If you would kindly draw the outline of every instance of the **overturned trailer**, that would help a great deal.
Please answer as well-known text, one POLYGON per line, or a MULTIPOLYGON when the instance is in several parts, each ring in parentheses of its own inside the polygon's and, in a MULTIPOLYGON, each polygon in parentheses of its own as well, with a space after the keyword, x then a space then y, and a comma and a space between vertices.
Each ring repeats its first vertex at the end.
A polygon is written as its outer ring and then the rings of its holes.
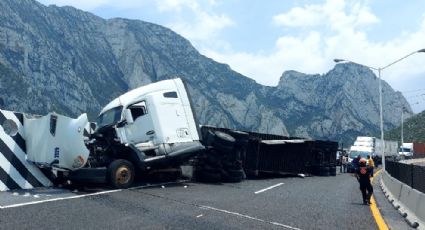
POLYGON ((207 140, 211 132, 222 132, 232 136, 235 140, 235 145, 234 150, 236 157, 241 161, 243 169, 247 177, 255 177, 262 173, 285 174, 306 174, 324 176, 336 176, 336 154, 338 147, 338 142, 306 139, 295 137, 289 137, 278 135, 268 134, 253 132, 244 132, 228 129, 209 126, 202 126, 201 131, 203 138, 207 140))

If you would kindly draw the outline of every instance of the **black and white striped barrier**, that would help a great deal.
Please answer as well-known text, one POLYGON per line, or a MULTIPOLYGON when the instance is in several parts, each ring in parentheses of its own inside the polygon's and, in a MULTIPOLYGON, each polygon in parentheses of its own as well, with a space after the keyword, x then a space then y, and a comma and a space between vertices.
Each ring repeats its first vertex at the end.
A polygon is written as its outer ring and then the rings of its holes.
POLYGON ((23 130, 24 120, 24 114, 4 110, 0 110, 0 186, 0 191, 3 191, 17 189, 30 189, 36 187, 51 186, 54 184, 48 178, 40 169, 30 162, 26 161, 26 149, 23 130), (12 120, 18 127, 16 135, 10 135, 7 130, 12 120))

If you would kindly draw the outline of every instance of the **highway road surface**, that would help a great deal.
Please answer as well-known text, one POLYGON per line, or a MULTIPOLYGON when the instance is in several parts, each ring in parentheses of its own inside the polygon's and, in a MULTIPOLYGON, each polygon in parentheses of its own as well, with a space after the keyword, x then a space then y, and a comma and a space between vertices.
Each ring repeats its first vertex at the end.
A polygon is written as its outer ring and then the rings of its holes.
MULTIPOLYGON (((0 229, 329 229, 379 229, 369 206, 363 205, 357 181, 349 174, 339 174, 333 177, 289 177, 249 180, 239 183, 207 184, 184 181, 149 185, 143 184, 124 190, 110 190, 102 188, 90 188, 74 190, 45 188, 35 190, 2 192, 0 196, 0 229)), ((383 196, 379 187, 374 185, 376 202, 387 224, 393 229, 409 229, 408 225, 383 196)))

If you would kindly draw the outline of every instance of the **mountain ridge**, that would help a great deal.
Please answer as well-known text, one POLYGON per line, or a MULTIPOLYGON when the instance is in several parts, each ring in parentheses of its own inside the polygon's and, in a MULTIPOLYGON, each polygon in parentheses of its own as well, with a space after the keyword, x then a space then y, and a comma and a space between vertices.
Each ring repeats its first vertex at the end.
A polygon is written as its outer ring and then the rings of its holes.
MULTIPOLYGON (((368 68, 349 63, 337 65, 326 74, 309 75, 294 71, 285 71, 276 87, 264 86, 234 71, 226 64, 219 63, 199 53, 188 40, 165 27, 147 22, 119 18, 103 19, 93 14, 70 7, 45 6, 32 0, 26 0, 19 4, 10 0, 0 0, 0 7, 5 10, 0 11, 0 64, 22 78, 22 96, 13 100, 4 93, 0 93, 6 109, 43 114, 53 109, 69 116, 76 116, 83 112, 88 112, 92 119, 108 101, 130 89, 156 81, 176 77, 180 77, 186 81, 193 100, 196 113, 201 123, 223 127, 285 135, 334 140, 347 143, 357 135, 363 135, 376 132, 379 128, 379 120, 377 78, 368 68)), ((388 109, 395 104, 405 101, 404 97, 392 89, 387 83, 383 82, 384 121, 387 129, 395 127, 400 116, 396 109, 388 109)), ((410 116, 412 112, 409 106, 404 117, 410 116)), ((8 74, 2 74, 2 79, 8 74)))

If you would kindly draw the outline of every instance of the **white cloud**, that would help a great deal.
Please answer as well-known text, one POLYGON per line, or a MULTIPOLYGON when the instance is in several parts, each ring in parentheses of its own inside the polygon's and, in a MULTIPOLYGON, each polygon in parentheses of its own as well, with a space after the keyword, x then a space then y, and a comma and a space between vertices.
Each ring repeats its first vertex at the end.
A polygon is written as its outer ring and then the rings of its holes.
POLYGON ((196 20, 189 22, 184 20, 180 20, 168 25, 174 30, 190 40, 196 42, 202 41, 202 43, 208 43, 214 40, 218 34, 223 28, 234 25, 233 21, 225 15, 214 15, 201 11, 195 12, 196 20))
POLYGON ((322 5, 317 4, 307 5, 303 7, 295 7, 285 13, 273 16, 273 20, 276 25, 292 27, 309 27, 322 25, 329 25, 334 29, 341 29, 347 26, 361 26, 370 25, 379 22, 379 20, 376 16, 372 14, 366 6, 360 2, 347 5, 345 1, 335 0, 328 0, 322 5), (345 13, 347 7, 350 12, 345 13))
POLYGON ((298 7, 293 8, 287 13, 274 16, 273 19, 276 25, 287 26, 291 27, 306 26, 317 26, 323 19, 324 15, 320 13, 322 9, 316 5, 309 5, 304 8, 298 7))
POLYGON ((327 62, 322 57, 322 51, 320 48, 322 38, 318 32, 313 31, 303 38, 291 37, 288 36, 279 38, 276 44, 274 53, 268 54, 233 53, 225 53, 225 54, 211 50, 203 50, 207 57, 208 56, 219 61, 230 64, 232 68, 241 73, 256 80, 258 83, 275 86, 280 76, 284 70, 296 70, 303 72, 317 73, 317 70, 326 71, 326 66, 324 62, 327 62))
POLYGON ((167 25, 169 27, 186 38, 193 42, 195 46, 201 49, 205 46, 218 48, 217 47, 223 48, 229 45, 225 41, 217 39, 220 32, 225 28, 235 24, 231 18, 224 14, 217 14, 211 9, 218 4, 216 0, 208 0, 201 6, 197 0, 168 0, 162 1, 158 0, 157 4, 160 11, 174 12, 178 15, 175 20, 167 25))
POLYGON ((160 11, 175 11, 180 12, 183 8, 187 7, 195 10, 200 7, 199 6, 198 3, 194 0, 156 0, 156 3, 160 11))

